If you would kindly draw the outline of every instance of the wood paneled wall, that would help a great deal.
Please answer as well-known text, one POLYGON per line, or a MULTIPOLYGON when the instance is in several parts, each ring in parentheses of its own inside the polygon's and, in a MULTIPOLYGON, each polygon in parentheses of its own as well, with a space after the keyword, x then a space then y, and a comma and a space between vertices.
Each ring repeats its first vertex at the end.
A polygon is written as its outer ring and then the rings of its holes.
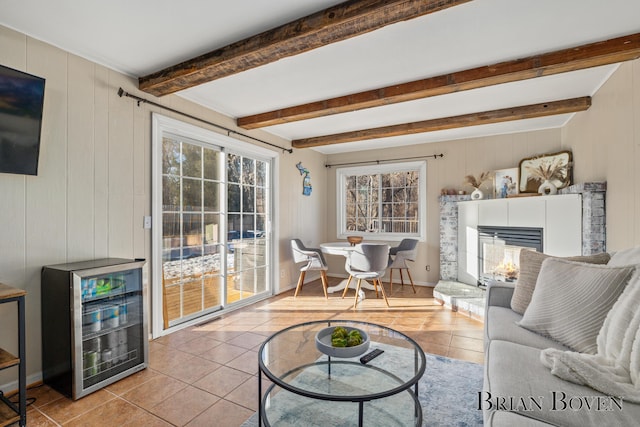
MULTIPOLYGON (((561 148, 561 129, 551 129, 542 131, 415 145, 383 150, 374 150, 329 156, 328 163, 342 163, 346 162, 413 157, 423 155, 444 154, 443 158, 427 160, 427 242, 419 242, 417 260, 413 263, 412 276, 416 282, 435 284, 439 278, 439 205, 438 199, 441 189, 446 188, 464 189, 468 191, 473 189, 463 186, 464 175, 499 169, 517 167, 520 160, 533 154, 555 152, 561 148), (426 265, 430 265, 430 271, 426 271, 426 265)), ((336 239, 336 198, 331 196, 327 201, 326 214, 329 221, 327 225, 327 240, 331 241, 336 239)), ((335 188, 335 169, 330 169, 327 184, 330 194, 335 188)), ((329 259, 331 271, 340 271, 345 260, 329 259)))
MULTIPOLYGON (((43 265, 104 257, 151 258, 151 232, 143 228, 143 216, 151 214, 151 112, 155 111, 206 128, 202 123, 144 104, 139 107, 134 100, 117 96, 118 88, 146 97, 151 96, 138 92, 136 80, 0 25, 0 64, 46 78, 45 106, 38 176, 0 174, 0 281, 27 290, 27 365, 29 382, 38 381, 41 369, 40 320, 40 272, 43 265)), ((293 236, 318 242, 326 233, 324 216, 325 183, 324 156, 315 151, 297 151, 292 155, 283 153, 278 160, 282 175, 275 179, 283 186, 276 204, 281 220, 272 226, 281 235, 280 264, 274 268, 287 274, 281 286, 286 289, 296 280, 287 239, 293 236), (302 180, 295 166, 300 160, 312 171, 313 193, 311 197, 301 196, 302 180)), ((177 110, 212 121, 228 128, 236 128, 234 120, 176 96, 168 96, 157 101, 177 110)), ((0 346, 17 353, 16 314, 12 308, 0 306, 0 346)), ((252 131, 252 135, 289 148, 289 142, 260 131, 252 131)), ((4 370, 0 375, 0 385, 11 384, 16 375, 4 370)))
POLYGON ((640 163, 640 60, 623 63, 593 96, 593 104, 590 110, 576 115, 563 129, 563 146, 573 151, 575 168, 574 181, 579 182, 606 180, 608 184, 607 193, 607 249, 611 251, 623 249, 640 245, 640 163))

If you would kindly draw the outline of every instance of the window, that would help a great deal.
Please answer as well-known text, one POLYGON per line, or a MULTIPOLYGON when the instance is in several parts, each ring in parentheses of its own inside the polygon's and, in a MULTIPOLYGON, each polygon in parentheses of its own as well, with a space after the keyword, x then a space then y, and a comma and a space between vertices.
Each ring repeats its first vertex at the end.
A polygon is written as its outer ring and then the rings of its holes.
POLYGON ((338 199, 337 203, 338 211, 338 238, 344 238, 348 235, 366 235, 375 240, 376 236, 381 239, 412 237, 425 238, 426 161, 345 168, 338 169, 336 178, 338 199))

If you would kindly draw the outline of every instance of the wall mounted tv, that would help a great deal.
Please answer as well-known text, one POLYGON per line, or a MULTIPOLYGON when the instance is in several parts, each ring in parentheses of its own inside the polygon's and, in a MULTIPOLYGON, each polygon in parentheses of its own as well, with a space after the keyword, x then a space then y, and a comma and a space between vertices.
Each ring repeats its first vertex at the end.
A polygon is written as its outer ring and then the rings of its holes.
POLYGON ((37 175, 44 96, 45 79, 0 65, 0 173, 6 173, 32 175, 37 175))

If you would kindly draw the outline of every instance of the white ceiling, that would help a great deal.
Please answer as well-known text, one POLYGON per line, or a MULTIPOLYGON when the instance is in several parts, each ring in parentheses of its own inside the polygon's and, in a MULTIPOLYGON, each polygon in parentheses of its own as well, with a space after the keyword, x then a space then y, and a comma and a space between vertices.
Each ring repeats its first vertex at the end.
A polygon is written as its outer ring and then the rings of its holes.
MULTIPOLYGON (((347 94, 439 75, 640 32, 640 0, 475 0, 427 16, 388 26, 382 29, 183 91, 177 94, 234 118, 347 94)), ((339 3, 335 0, 302 1, 298 0, 187 0, 179 2, 172 0, 0 0, 0 24, 14 29, 101 64, 135 77, 142 76, 339 3)), ((614 70, 615 65, 468 91, 315 119, 268 127, 263 129, 289 140, 564 99, 594 94, 614 70)), ((563 126, 572 115, 556 116, 319 147, 315 149, 326 154, 526 131, 563 126)))

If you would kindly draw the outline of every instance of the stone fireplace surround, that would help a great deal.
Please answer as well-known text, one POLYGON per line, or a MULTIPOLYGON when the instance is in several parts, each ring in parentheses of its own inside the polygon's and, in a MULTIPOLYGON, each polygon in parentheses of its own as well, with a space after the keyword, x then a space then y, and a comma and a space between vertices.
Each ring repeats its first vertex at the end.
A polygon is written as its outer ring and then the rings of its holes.
MULTIPOLYGON (((470 285, 458 282, 458 202, 471 200, 469 195, 446 195, 440 197, 440 281, 434 289, 434 299, 456 311, 460 310, 468 313, 471 317, 482 318, 484 309, 484 290, 470 285)), ((580 194, 582 201, 582 244, 581 255, 588 255, 606 251, 606 212, 605 208, 606 188, 606 182, 591 182, 580 184, 576 184, 560 190, 557 194, 580 194)))

